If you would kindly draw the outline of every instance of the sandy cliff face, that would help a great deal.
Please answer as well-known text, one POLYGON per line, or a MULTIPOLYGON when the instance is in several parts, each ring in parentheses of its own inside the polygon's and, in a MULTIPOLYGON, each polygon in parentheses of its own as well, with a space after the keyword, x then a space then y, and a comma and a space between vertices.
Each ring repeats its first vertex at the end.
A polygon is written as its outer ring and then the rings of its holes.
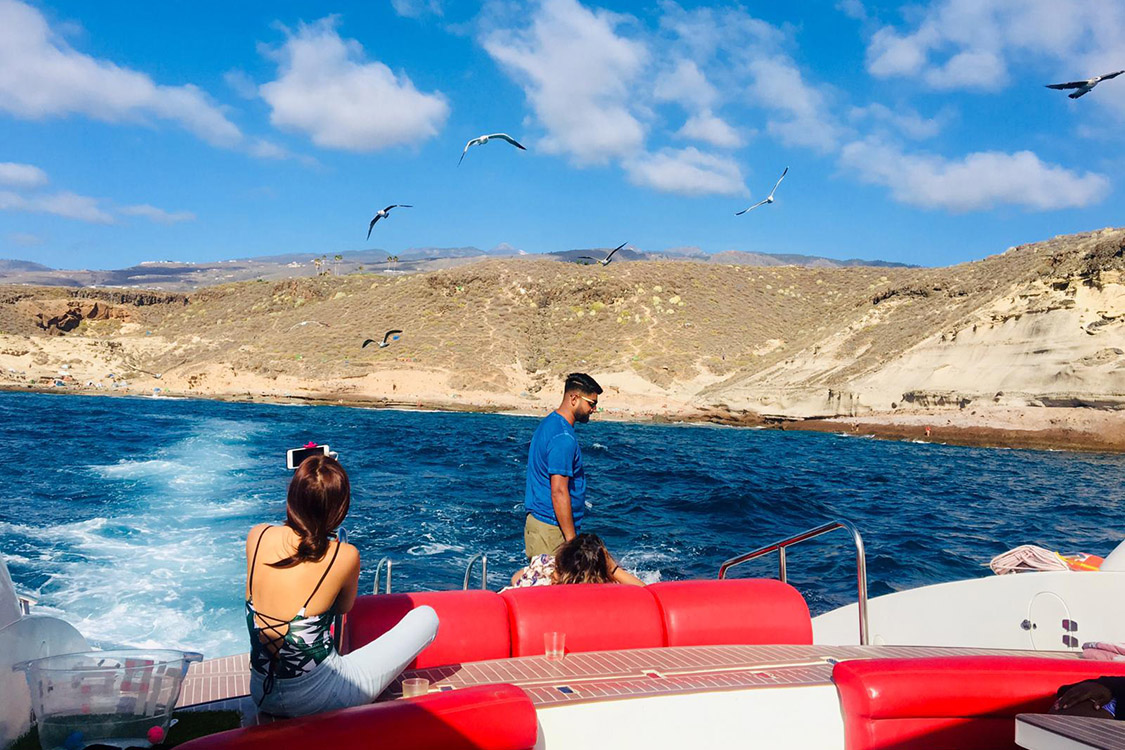
POLYGON ((1028 414, 1073 407, 1125 415, 1125 229, 1055 238, 961 266, 930 269, 763 267, 677 262, 637 262, 601 268, 534 260, 496 260, 406 277, 369 274, 232 284, 183 295, 19 287, 0 288, 0 384, 15 388, 56 376, 64 363, 74 382, 107 384, 108 373, 129 379, 129 388, 211 396, 277 399, 298 398, 520 409, 531 412, 554 405, 561 376, 578 369, 596 374, 608 388, 607 408, 625 415, 747 412, 795 418, 944 412, 1028 414), (401 340, 386 349, 359 346, 392 326, 406 330, 401 340), (45 336, 53 312, 63 313, 54 338, 45 336))

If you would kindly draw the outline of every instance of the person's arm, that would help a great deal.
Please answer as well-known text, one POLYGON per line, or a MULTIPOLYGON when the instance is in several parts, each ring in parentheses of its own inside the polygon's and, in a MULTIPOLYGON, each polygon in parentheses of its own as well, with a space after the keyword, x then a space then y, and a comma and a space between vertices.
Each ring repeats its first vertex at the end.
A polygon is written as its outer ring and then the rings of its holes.
POLYGON ((346 614, 353 607, 358 594, 358 583, 360 568, 360 557, 357 549, 349 544, 342 544, 340 551, 341 562, 345 563, 345 569, 344 580, 335 602, 335 610, 337 614, 346 614))
POLYGON ((611 577, 612 577, 615 583, 639 586, 645 586, 644 582, 620 566, 607 549, 606 553, 611 577))
POLYGON ((1084 702, 1088 701, 1092 703, 1095 709, 1099 709, 1115 697, 1119 700, 1125 699, 1125 677, 1104 676, 1095 679, 1087 680, 1071 685, 1065 685, 1059 688, 1059 696, 1051 708, 1051 712, 1064 712, 1084 702))
POLYGON ((560 529, 566 541, 573 539, 576 535, 569 489, 569 481, 570 477, 551 473, 550 477, 552 506, 560 529))

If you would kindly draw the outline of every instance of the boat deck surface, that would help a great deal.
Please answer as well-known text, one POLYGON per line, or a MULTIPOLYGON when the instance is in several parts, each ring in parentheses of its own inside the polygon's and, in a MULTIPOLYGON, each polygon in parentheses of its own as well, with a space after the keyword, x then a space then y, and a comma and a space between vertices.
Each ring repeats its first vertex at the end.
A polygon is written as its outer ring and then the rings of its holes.
MULTIPOLYGON (((831 684, 832 665, 839 661, 858 659, 968 655, 1033 655, 1058 658, 1076 658, 1079 653, 949 647, 784 645, 727 645, 717 646, 672 647, 568 654, 562 661, 549 661, 543 656, 519 657, 408 671, 390 685, 383 697, 389 699, 401 697, 401 681, 412 676, 429 679, 431 693, 487 684, 510 683, 523 688, 537 707, 667 694, 831 684)), ((256 712, 249 696, 249 673, 248 654, 207 660, 190 666, 177 708, 240 710, 247 718, 256 712)))

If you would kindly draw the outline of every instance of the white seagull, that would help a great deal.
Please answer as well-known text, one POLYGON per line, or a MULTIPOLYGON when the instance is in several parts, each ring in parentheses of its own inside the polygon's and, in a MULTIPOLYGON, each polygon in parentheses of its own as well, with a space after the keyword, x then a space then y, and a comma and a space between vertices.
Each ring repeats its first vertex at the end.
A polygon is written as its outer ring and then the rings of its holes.
POLYGON ((788 172, 789 167, 787 166, 768 196, 761 201, 735 214, 737 216, 741 215, 760 206, 767 204, 771 204, 775 201, 774 194, 777 188, 788 172))
POLYGON ((1125 72, 1125 70, 1120 70, 1115 72, 1094 77, 1088 80, 1046 85, 1047 88, 1059 90, 1072 89, 1076 89, 1074 92, 1069 94, 1069 98, 1076 99, 1091 91, 1100 82, 1114 78, 1125 72))
POLYGON ((483 135, 468 141, 464 148, 458 164, 460 165, 470 147, 487 143, 492 139, 501 139, 522 150, 528 150, 510 136, 504 133, 496 133, 494 134, 483 135))
POLYGON ((578 257, 581 259, 585 259, 592 260, 606 267, 611 261, 612 256, 618 251, 625 247, 627 243, 623 243, 609 252, 605 258, 601 259, 586 255, 578 257))
POLYGON ((369 228, 367 236, 368 240, 374 226, 380 219, 387 218, 391 209, 402 207, 408 208, 414 206, 403 204, 392 204, 377 212, 369 224, 369 228))

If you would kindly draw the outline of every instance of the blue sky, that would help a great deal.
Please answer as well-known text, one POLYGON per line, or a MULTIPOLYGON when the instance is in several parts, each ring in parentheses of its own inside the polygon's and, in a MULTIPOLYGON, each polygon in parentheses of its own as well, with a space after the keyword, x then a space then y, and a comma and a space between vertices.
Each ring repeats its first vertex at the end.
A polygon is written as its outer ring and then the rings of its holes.
POLYGON ((933 266, 976 259, 1020 243, 1123 223, 1125 75, 1074 101, 1044 85, 1125 69, 1125 0, 943 0, 905 4, 853 0, 734 4, 655 2, 376 0, 368 2, 0 2, 0 258, 20 258, 66 268, 110 268, 158 258, 198 262, 296 251, 315 256, 375 247, 397 254, 411 247, 507 245, 533 253, 622 243, 653 252, 678 247, 874 258, 933 266), (529 147, 525 153, 497 141, 471 150, 460 168, 456 163, 469 137, 506 131, 529 147), (414 204, 377 225, 369 243, 363 239, 373 211, 393 202, 414 204), (765 197, 785 166, 791 167, 774 203, 737 218, 733 213, 765 197))

